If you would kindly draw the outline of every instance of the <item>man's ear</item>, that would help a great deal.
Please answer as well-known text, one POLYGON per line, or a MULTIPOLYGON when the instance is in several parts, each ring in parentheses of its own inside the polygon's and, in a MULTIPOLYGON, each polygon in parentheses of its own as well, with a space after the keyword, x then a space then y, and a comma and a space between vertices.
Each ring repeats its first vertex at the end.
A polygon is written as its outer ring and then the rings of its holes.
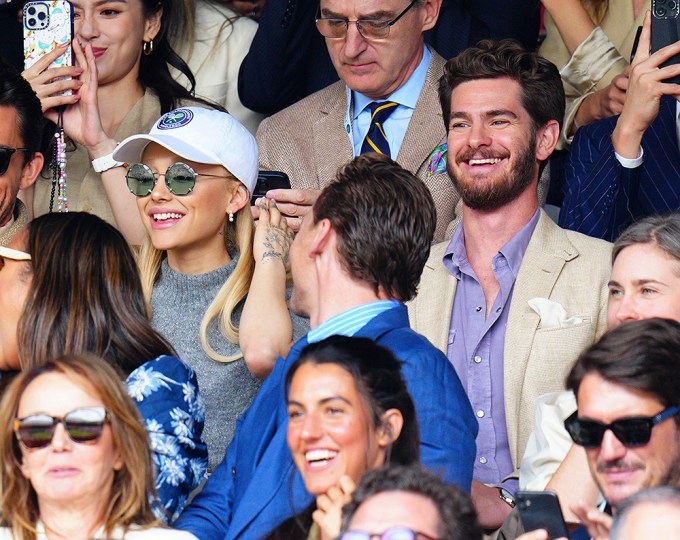
POLYGON ((545 161, 553 152, 558 142, 560 133, 559 123, 555 120, 551 120, 538 129, 536 137, 536 147, 535 151, 537 161, 545 161))
POLYGON ((42 153, 36 152, 31 160, 23 167, 19 187, 19 189, 25 189, 34 184, 44 165, 44 157, 42 153))
MULTIPOLYGON (((309 255, 319 255, 326 249, 333 235, 335 234, 332 228, 330 221, 327 219, 323 219, 313 225, 314 236, 309 248, 309 255)), ((304 219, 313 219, 312 215, 310 214, 304 219)))
POLYGON ((442 0, 420 0, 422 3, 421 7, 416 4, 414 7, 422 9, 422 31, 424 32, 433 28, 437 22, 442 2, 442 0))
POLYGON ((381 416, 381 426, 379 430, 378 441, 381 448, 385 448, 398 439, 404 424, 404 420, 401 412, 397 409, 389 409, 381 416))

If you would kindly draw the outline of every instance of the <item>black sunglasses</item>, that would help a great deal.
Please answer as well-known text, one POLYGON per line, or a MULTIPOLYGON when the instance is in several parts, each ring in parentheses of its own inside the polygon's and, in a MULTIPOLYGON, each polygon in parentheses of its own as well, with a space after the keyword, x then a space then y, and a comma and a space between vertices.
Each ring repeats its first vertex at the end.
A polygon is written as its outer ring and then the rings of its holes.
POLYGON ((21 418, 14 418, 13 429, 18 440, 28 449, 36 449, 43 448, 51 444, 57 425, 62 423, 70 439, 77 443, 84 443, 97 441, 101 436, 105 424, 109 421, 107 412, 104 407, 88 407, 73 410, 61 417, 55 417, 45 414, 36 414, 21 418))
POLYGON ((406 527, 396 526, 388 529, 381 533, 370 533, 363 531, 347 531, 339 537, 339 540, 373 540, 377 539, 382 540, 416 540, 420 539, 431 540, 437 540, 436 538, 429 536, 424 533, 406 527))
MULTIPOLYGON (((225 176, 197 173, 189 165, 179 162, 171 165, 164 174, 165 178, 165 183, 169 191, 175 195, 179 196, 183 196, 187 195, 193 191, 198 176, 202 176, 218 178, 233 179, 233 176, 225 176)), ((126 180, 130 192, 137 197, 145 197, 151 193, 155 185, 157 177, 162 173, 155 172, 145 164, 137 163, 129 166, 126 176, 126 180)))
POLYGON ((643 446, 650 441, 652 430, 654 426, 677 414, 680 410, 677 406, 672 406, 651 417, 635 417, 625 418, 606 424, 593 420, 581 419, 577 417, 578 411, 565 420, 564 425, 572 439, 577 445, 589 448, 595 448, 601 445, 605 432, 610 429, 618 440, 627 447, 643 446))
POLYGON ((9 166, 10 161, 13 154, 17 151, 28 151, 28 148, 13 148, 2 146, 0 146, 0 175, 5 174, 9 166))

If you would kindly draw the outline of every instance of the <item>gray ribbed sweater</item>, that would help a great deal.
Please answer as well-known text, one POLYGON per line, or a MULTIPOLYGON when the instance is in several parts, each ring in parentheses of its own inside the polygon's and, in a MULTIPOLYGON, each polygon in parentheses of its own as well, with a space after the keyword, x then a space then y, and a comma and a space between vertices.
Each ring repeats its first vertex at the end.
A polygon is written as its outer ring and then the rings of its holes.
MULTIPOLYGON (((252 377, 243 359, 226 364, 210 359, 202 349, 199 337, 200 322, 206 309, 235 268, 238 258, 237 254, 230 263, 206 274, 192 275, 182 274, 171 269, 165 259, 162 263, 160 275, 153 290, 151 302, 153 326, 166 337, 176 350, 180 358, 196 371, 200 390, 206 405, 206 420, 203 435, 209 449, 209 471, 213 470, 222 460, 226 449, 233 436, 236 422, 252 401, 262 382, 252 377)), ((219 354, 232 355, 239 351, 238 345, 230 342, 221 334, 217 321, 213 320, 208 329, 208 338, 211 345, 219 354)), ((294 341, 307 333, 309 329, 309 320, 292 315, 294 341)), ((242 310, 242 304, 234 311, 233 320, 238 325, 242 310)))

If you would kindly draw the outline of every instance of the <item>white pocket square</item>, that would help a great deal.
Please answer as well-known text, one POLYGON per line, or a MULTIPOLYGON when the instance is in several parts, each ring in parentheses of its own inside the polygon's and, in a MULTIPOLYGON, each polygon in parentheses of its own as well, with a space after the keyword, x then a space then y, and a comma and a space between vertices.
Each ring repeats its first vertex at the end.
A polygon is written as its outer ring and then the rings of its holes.
POLYGON ((568 327, 577 325, 583 322, 581 318, 577 317, 568 317, 566 312, 562 305, 557 302, 544 298, 537 297, 528 300, 529 306, 539 315, 540 319, 539 328, 549 328, 568 327))

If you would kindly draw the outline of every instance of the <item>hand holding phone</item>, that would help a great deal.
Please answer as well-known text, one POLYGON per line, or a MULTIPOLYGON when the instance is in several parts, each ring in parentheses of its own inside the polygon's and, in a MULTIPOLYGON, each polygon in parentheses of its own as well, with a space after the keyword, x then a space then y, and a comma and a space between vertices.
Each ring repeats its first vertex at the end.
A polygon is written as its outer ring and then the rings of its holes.
POLYGON ((549 540, 560 538, 569 538, 568 530, 562 514, 560 505, 556 493, 549 491, 536 492, 526 491, 518 491, 516 494, 516 505, 525 531, 533 531, 539 529, 543 529, 547 531, 549 540))
MULTIPOLYGON (((653 53, 663 48, 680 40, 680 2, 677 0, 652 0, 651 5, 652 18, 651 27, 651 52, 653 53)), ((680 64, 680 54, 676 54, 658 66, 663 67, 680 64)), ((665 80, 663 82, 680 83, 680 74, 665 80)))

